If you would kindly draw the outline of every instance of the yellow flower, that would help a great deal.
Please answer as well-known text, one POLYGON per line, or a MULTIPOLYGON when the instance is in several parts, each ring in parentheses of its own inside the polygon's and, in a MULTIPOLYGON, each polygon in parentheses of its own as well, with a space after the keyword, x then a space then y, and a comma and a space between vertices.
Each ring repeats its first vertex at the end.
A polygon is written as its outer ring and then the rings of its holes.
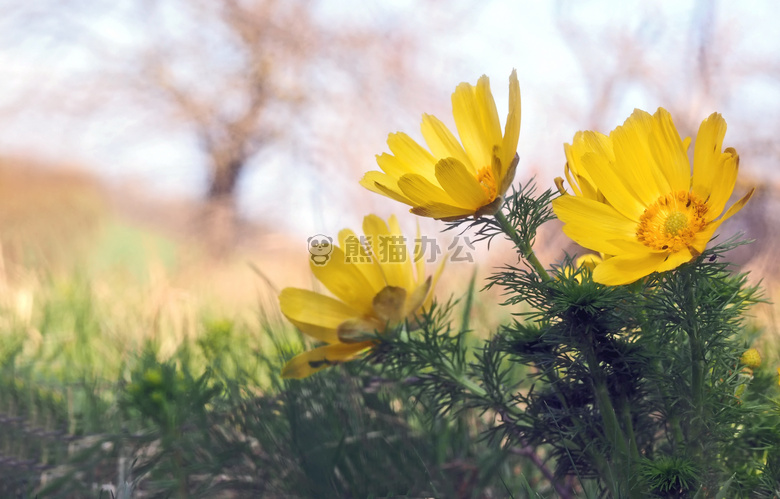
POLYGON ((395 217, 391 216, 387 222, 374 215, 364 217, 363 227, 365 247, 352 230, 344 229, 339 234, 339 245, 334 247, 329 259, 324 265, 310 263, 313 274, 336 298, 303 289, 285 288, 279 297, 282 314, 305 334, 327 344, 296 356, 283 367, 282 376, 286 378, 303 378, 329 366, 352 360, 370 350, 376 344, 372 339, 375 333, 394 328, 430 304, 433 296, 432 290, 442 269, 441 265, 434 276, 425 276, 424 258, 415 258, 421 256, 421 240, 418 233, 414 254, 408 254, 405 240, 395 217))
POLYGON ((567 145, 567 176, 574 195, 564 195, 552 201, 554 212, 564 223, 564 232, 582 246, 604 254, 607 258, 594 269, 594 281, 610 285, 627 284, 652 273, 671 270, 699 255, 721 223, 739 211, 752 196, 753 189, 723 213, 735 185, 739 160, 734 148, 721 149, 727 124, 720 114, 714 113, 701 123, 694 150, 692 174, 687 154, 690 139, 681 140, 668 111, 660 107, 654 115, 638 110, 607 136, 591 131, 577 133, 572 145, 567 145))
POLYGON ((756 348, 750 348, 744 352, 740 358, 740 362, 744 365, 751 369, 756 369, 761 366, 762 359, 760 354, 756 348))
MULTIPOLYGON (((600 256, 593 254, 588 254, 577 258, 577 259, 572 266, 562 269, 563 276, 570 277, 578 270, 582 267, 586 268, 592 271, 602 260, 600 256)), ((581 283, 581 274, 575 275, 575 280, 579 283, 581 283)))
POLYGON ((588 255, 584 255, 578 258, 575 263, 575 268, 585 267, 592 271, 596 268, 595 267, 603 261, 599 255, 589 254, 588 255))
POLYGON ((518 160, 516 152, 519 134, 521 109, 519 84, 514 70, 509 78, 509 110, 503 136, 495 104, 486 75, 480 78, 475 86, 465 82, 458 85, 452 96, 453 116, 462 145, 440 120, 424 113, 421 128, 430 152, 403 133, 389 134, 387 142, 392 154, 383 153, 376 158, 383 172, 373 171, 366 173, 360 183, 368 189, 411 206, 411 213, 442 220, 455 220, 473 216, 492 215, 500 208, 504 194, 513 180, 518 160))

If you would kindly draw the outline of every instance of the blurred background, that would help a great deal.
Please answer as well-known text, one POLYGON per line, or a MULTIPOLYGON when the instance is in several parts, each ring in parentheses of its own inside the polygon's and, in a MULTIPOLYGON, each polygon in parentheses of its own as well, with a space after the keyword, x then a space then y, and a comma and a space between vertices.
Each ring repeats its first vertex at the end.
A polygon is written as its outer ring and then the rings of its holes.
MULTIPOLYGON (((508 75, 516 67, 523 94, 517 183, 535 176, 541 188, 549 187, 564 165, 563 145, 581 128, 609 132, 637 108, 653 112, 660 105, 670 110, 683 137, 694 135, 700 122, 715 110, 723 114, 729 126, 725 144, 740 151, 742 170, 736 196, 758 184, 758 195, 722 232, 743 231, 758 242, 735 252, 733 259, 768 280, 779 272, 771 250, 777 244, 780 141, 780 42, 775 25, 780 6, 771 0, 743 3, 696 0, 673 2, 550 1, 421 1, 365 2, 282 0, 70 0, 3 0, 0 34, 0 230, 4 279, 15 280, 23 268, 81 268, 88 276, 120 274, 133 283, 163 282, 174 295, 213 293, 212 303, 253 304, 261 287, 270 294, 287 285, 310 287, 306 239, 317 233, 335 236, 342 227, 359 228, 365 213, 398 214, 411 235, 417 222, 402 205, 368 192, 357 184, 365 171, 377 169, 374 156, 386 150, 387 133, 402 130, 419 139, 420 114, 427 111, 452 125, 450 95, 457 83, 489 75, 502 120, 506 112, 508 75)), ((559 259, 561 248, 576 251, 553 225, 538 241, 545 264, 559 259)), ((474 254, 481 270, 513 258, 500 244, 489 256, 479 247, 474 254)), ((423 232, 447 245, 451 238, 434 221, 420 220, 423 232)))
MULTIPOLYGON (((721 228, 721 239, 740 232, 755 240, 724 257, 763 283, 768 302, 754 308, 745 328, 745 345, 758 346, 774 385, 780 312, 780 2, 439 0, 0 0, 0 496, 93 497, 100 483, 123 484, 131 469, 139 481, 148 470, 150 478, 138 486, 170 497, 171 476, 180 476, 180 497, 198 497, 185 487, 206 477, 226 477, 224 458, 240 449, 252 469, 230 464, 234 476, 258 476, 286 498, 291 488, 316 487, 340 473, 326 453, 310 446, 311 439, 341 450, 348 434, 364 435, 364 426, 346 423, 372 420, 338 394, 363 392, 343 380, 345 369, 310 378, 308 384, 280 384, 280 356, 302 351, 301 336, 280 316, 277 296, 285 286, 321 289, 311 277, 307 239, 321 233, 335 238, 340 229, 360 229, 364 216, 396 214, 410 237, 419 223, 422 236, 435 238, 443 251, 454 241, 454 231, 441 233, 442 223, 412 217, 406 207, 358 186, 365 171, 378 169, 374 156, 387 151, 387 133, 404 130, 417 140, 423 112, 435 115, 452 127, 450 95, 458 83, 489 76, 502 122, 506 118, 508 77, 516 68, 523 94, 517 185, 535 178, 540 190, 553 187, 553 179, 563 173, 563 145, 580 129, 610 132, 636 109, 670 111, 682 136, 694 136, 700 123, 713 112, 723 113, 729 127, 724 145, 736 148, 742 159, 735 200, 755 185, 757 195, 721 228), (335 403, 334 419, 310 416, 335 403), (200 429, 180 436, 178 423, 185 421, 200 429), (223 430, 243 432, 226 441, 223 430)), ((499 306, 500 296, 483 292, 471 301, 494 267, 518 262, 508 244, 460 246, 473 261, 448 262, 436 294, 460 299, 453 313, 463 329, 483 338, 508 322, 516 308, 499 306)), ((458 487, 474 478, 466 455, 486 454, 470 444, 460 449, 446 426, 430 460, 458 487)), ((386 483, 416 472, 428 481, 428 468, 416 465, 426 446, 395 435, 412 435, 404 423, 388 427, 400 460, 415 469, 385 474, 386 483)), ((563 252, 580 252, 552 221, 538 235, 535 249, 546 266, 561 260, 563 252)), ((480 428, 471 421, 461 427, 468 443, 480 428)), ((371 490, 376 474, 354 474, 371 490)), ((365 447, 370 460, 383 453, 365 447)), ((384 461, 366 469, 389 469, 384 461)), ((397 407, 387 407, 395 425, 397 407)))

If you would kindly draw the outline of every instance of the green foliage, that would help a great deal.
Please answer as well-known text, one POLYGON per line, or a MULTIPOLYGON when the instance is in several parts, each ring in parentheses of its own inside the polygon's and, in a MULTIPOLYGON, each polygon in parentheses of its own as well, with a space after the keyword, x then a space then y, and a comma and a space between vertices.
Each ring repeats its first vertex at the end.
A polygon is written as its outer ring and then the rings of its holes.
POLYGON ((128 411, 137 411, 142 418, 149 420, 167 435, 175 435, 188 419, 194 415, 200 413, 221 390, 220 386, 211 384, 209 371, 196 378, 187 370, 178 369, 174 361, 159 362, 154 352, 147 350, 143 354, 136 368, 130 375, 130 381, 125 387, 120 404, 128 411))
POLYGON ((722 259, 738 242, 727 241, 671 272, 656 274, 630 286, 602 286, 570 256, 545 269, 532 252, 538 226, 550 219, 550 190, 537 195, 531 182, 507 199, 504 215, 462 223, 487 242, 500 233, 515 244, 522 262, 500 268, 488 280, 486 287, 501 290, 504 304, 515 316, 496 331, 472 331, 471 309, 481 305, 473 280, 463 299, 436 303, 393 333, 375 337, 378 345, 366 359, 326 370, 305 380, 280 380, 280 367, 301 348, 272 305, 264 305, 253 319, 221 314, 204 305, 194 316, 164 316, 177 311, 134 309, 119 315, 86 273, 40 277, 45 284, 28 316, 4 302, 0 325, 0 483, 1 497, 400 497, 776 497, 780 492, 780 412, 776 369, 767 364, 749 371, 738 359, 757 334, 743 323, 750 306, 760 300, 759 291, 722 259), (172 348, 164 341, 179 338, 172 348))
POLYGON ((670 456, 663 456, 655 460, 647 460, 642 463, 640 473, 650 492, 657 497, 685 497, 694 492, 700 480, 699 471, 694 463, 686 458, 670 456))
POLYGON ((774 490, 769 484, 778 479, 775 468, 780 422, 774 399, 778 388, 760 371, 754 374, 742 372, 739 360, 749 335, 743 321, 748 308, 760 300, 758 288, 748 285, 745 274, 732 274, 722 255, 741 243, 733 239, 706 251, 692 262, 626 286, 605 286, 594 282, 587 267, 577 268, 569 256, 549 272, 540 265, 531 249, 536 225, 515 230, 514 222, 540 223, 548 219, 549 192, 532 199, 528 185, 506 201, 507 215, 468 223, 487 240, 503 232, 530 266, 504 266, 489 279, 487 287, 501 288, 506 306, 524 305, 517 318, 479 346, 469 345, 461 334, 451 331, 444 306, 424 313, 418 331, 410 331, 407 340, 383 338, 377 356, 392 377, 409 380, 427 411, 440 417, 477 409, 493 419, 485 434, 508 449, 538 449, 554 467, 553 483, 560 495, 574 494, 576 487, 560 492, 566 477, 576 477, 583 491, 593 482, 605 496, 642 497, 647 490, 661 497, 692 497, 700 491, 722 489, 738 497, 774 490))

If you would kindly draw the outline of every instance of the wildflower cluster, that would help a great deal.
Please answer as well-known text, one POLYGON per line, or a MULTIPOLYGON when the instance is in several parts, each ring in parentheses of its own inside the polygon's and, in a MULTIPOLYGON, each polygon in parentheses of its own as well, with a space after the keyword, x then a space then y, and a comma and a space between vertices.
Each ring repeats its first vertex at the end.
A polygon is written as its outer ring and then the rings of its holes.
MULTIPOLYGON (((529 457, 560 497, 695 497, 773 496, 780 476, 780 413, 771 397, 777 395, 776 378, 764 365, 743 322, 746 311, 760 299, 760 291, 721 259, 742 241, 732 239, 707 249, 719 226, 750 201, 752 189, 727 208, 736 184, 740 156, 732 147, 723 148, 726 121, 716 112, 701 123, 689 162, 690 138, 680 138, 669 112, 661 108, 654 115, 638 110, 608 135, 592 131, 578 132, 564 150, 567 162, 556 188, 539 192, 532 181, 512 187, 519 159, 516 152, 520 121, 519 85, 515 71, 509 78, 509 111, 502 131, 487 77, 457 87, 451 99, 460 142, 437 118, 424 114, 422 131, 428 150, 400 132, 387 138, 391 153, 376 157, 382 172, 368 172, 360 183, 373 191, 410 206, 413 214, 446 221, 445 229, 471 233, 475 244, 503 236, 516 248, 519 263, 509 263, 489 277, 486 288, 498 289, 515 318, 495 331, 473 336, 468 318, 476 294, 473 285, 467 293, 460 325, 452 318, 458 302, 437 303, 432 296, 442 267, 429 274, 423 258, 388 259, 388 241, 405 242, 396 220, 366 216, 363 237, 345 229, 327 264, 311 264, 313 274, 336 298, 298 289, 286 289, 279 295, 283 314, 304 333, 326 344, 290 359, 282 375, 299 379, 336 364, 363 357, 362 368, 376 373, 383 381, 411 389, 411 404, 423 405, 432 423, 473 409, 479 413, 497 453, 508 451, 529 457), (582 246, 599 254, 561 255, 558 264, 544 265, 533 250, 539 226, 556 217, 563 222, 563 232, 582 246)), ((422 255, 418 233, 413 254, 422 255)))

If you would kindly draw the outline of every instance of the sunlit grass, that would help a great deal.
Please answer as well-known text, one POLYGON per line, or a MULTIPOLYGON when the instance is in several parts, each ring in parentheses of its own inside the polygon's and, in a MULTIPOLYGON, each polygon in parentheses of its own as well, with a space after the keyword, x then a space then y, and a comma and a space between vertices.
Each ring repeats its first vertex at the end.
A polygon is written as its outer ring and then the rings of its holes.
MULTIPOLYGON (((16 467, 0 467, 0 496, 41 493, 41 497, 99 497, 99 484, 111 484, 102 497, 135 497, 134 492, 168 494, 174 497, 214 497, 215 491, 228 489, 243 497, 370 495, 424 491, 432 496, 451 497, 462 487, 504 495, 503 483, 522 497, 552 497, 536 469, 521 457, 497 453, 478 437, 485 420, 468 413, 450 420, 434 420, 405 396, 402 387, 379 380, 372 366, 353 365, 334 369, 304 382, 284 383, 277 374, 286 359, 303 350, 300 337, 278 312, 277 289, 289 285, 307 286, 299 275, 309 275, 305 251, 299 260, 273 260, 259 248, 257 257, 238 254, 226 261, 214 262, 192 240, 184 241, 116 216, 90 184, 74 180, 39 188, 5 187, 9 198, 0 200, 0 243, 0 425, 0 456, 13 459, 16 467)), ((471 331, 475 340, 489 337, 523 307, 498 307, 501 296, 478 291, 490 266, 451 266, 441 283, 440 299, 456 298, 452 324, 471 331), (478 273, 471 294, 468 287, 475 269, 478 273)), ((755 311, 756 329, 771 331, 755 340, 770 374, 779 363, 777 332, 778 304, 766 304, 755 311)))

